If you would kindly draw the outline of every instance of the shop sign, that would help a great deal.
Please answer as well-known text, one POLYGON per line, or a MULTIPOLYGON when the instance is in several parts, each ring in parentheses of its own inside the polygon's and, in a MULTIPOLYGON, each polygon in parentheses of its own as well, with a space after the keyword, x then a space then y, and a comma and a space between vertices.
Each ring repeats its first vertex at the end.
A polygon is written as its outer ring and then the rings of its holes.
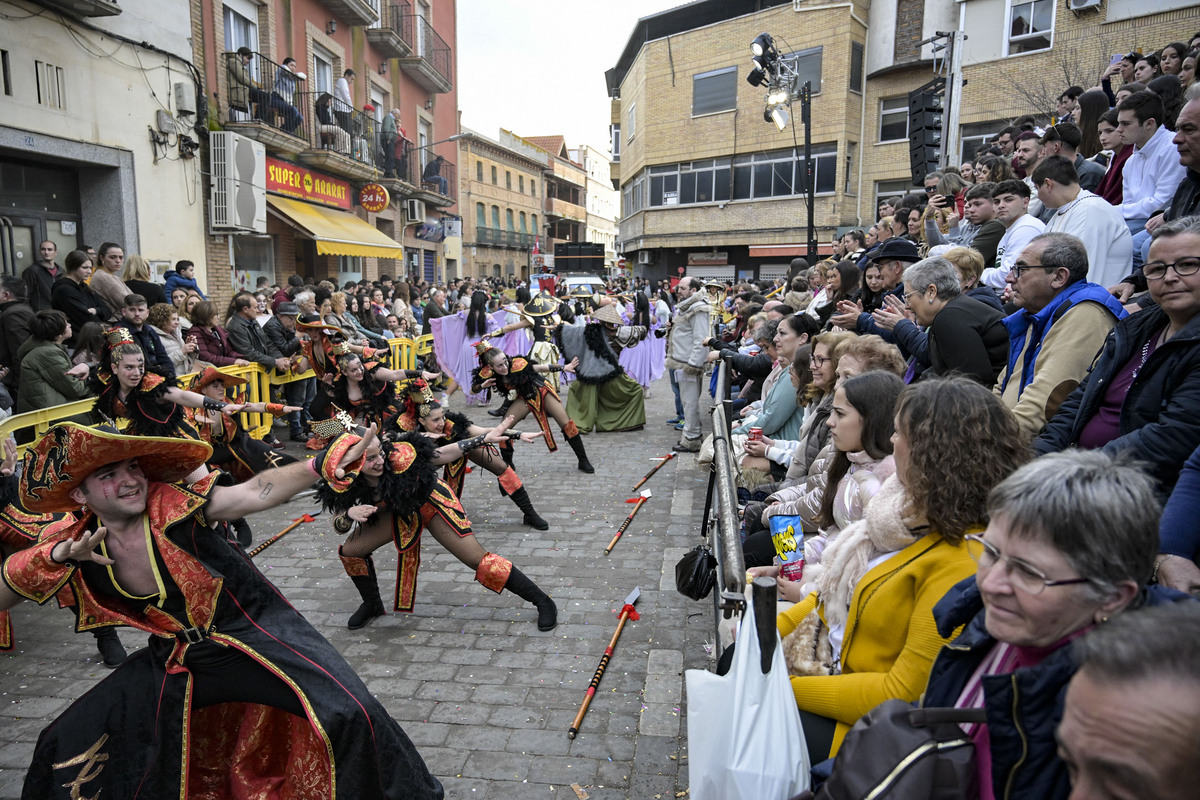
POLYGON ((378 213, 384 211, 390 204, 390 196, 388 190, 383 186, 377 183, 368 183, 360 189, 357 203, 370 213, 378 213))
POLYGON ((287 162, 270 157, 266 158, 266 190, 270 192, 348 210, 352 208, 351 186, 348 182, 287 162))
POLYGON ((687 259, 688 266, 724 266, 729 264, 727 252, 712 251, 710 252, 689 253, 687 259))

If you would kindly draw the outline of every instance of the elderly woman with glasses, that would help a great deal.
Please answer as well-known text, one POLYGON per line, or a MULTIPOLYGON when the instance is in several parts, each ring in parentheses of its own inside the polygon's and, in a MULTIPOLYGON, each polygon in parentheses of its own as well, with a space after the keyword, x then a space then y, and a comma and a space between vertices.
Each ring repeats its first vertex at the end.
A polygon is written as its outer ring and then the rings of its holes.
POLYGON ((975 746, 979 798, 1002 797, 1066 798, 1071 791, 1066 767, 1056 754, 1055 730, 1061 718, 1061 698, 1075 670, 1071 644, 1078 637, 1126 609, 1184 598, 1169 590, 1145 587, 1151 576, 1158 539, 1159 506, 1152 477, 1134 466, 1106 454, 1073 451, 1031 461, 993 489, 988 499, 989 525, 983 534, 966 536, 967 549, 977 565, 976 575, 955 586, 933 610, 941 636, 962 627, 962 631, 936 658, 922 704, 926 707, 982 708, 987 710, 987 723, 965 726, 975 746))
POLYGON ((1056 452, 1071 446, 1125 453, 1149 466, 1164 496, 1172 490, 1186 459, 1200 442, 1200 217, 1189 217, 1159 226, 1154 232, 1147 263, 1142 267, 1154 305, 1117 323, 1104 344, 1092 368, 1081 384, 1069 395, 1033 445, 1038 453, 1056 452))
POLYGON ((962 374, 990 387, 1007 363, 1009 336, 1004 324, 1002 312, 963 293, 960 275, 956 266, 945 258, 933 257, 914 263, 904 271, 904 301, 915 316, 918 324, 927 329, 927 344, 930 367, 924 374, 929 377, 962 374))

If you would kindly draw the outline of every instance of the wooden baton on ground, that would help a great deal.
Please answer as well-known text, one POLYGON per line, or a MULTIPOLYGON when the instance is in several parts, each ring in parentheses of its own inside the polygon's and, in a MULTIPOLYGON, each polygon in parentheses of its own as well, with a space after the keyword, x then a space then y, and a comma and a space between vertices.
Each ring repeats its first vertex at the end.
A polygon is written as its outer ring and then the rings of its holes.
POLYGON ((636 491, 642 487, 665 463, 674 458, 675 454, 673 451, 664 456, 631 490, 636 491))
POLYGON ((637 500, 634 508, 623 522, 605 550, 605 555, 609 555, 618 541, 622 536, 641 507, 653 494, 648 490, 644 490, 641 495, 637 500))
POLYGON ((568 738, 574 739, 582 722, 613 653, 626 621, 631 618, 635 620, 640 619, 634 607, 640 595, 640 587, 635 587, 623 605, 617 627, 601 659, 585 695, 584 700, 577 715, 568 731, 568 738))
MULTIPOLYGON (((251 557, 255 557, 274 543, 302 524, 309 522, 315 521, 315 516, 308 514, 304 514, 284 529, 263 542, 247 553, 251 557)), ((320 514, 320 510, 313 513, 320 514)))

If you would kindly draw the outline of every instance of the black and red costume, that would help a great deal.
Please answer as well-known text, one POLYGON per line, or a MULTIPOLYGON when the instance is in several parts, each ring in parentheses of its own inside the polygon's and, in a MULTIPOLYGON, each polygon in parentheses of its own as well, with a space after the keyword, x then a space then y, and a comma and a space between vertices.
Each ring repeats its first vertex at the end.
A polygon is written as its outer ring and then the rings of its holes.
POLYGON ((25 782, 24 797, 209 798, 273 796, 315 798, 442 798, 443 792, 412 744, 341 656, 255 567, 248 557, 204 524, 204 510, 218 477, 215 472, 191 486, 150 483, 145 521, 159 592, 143 598, 124 591, 107 566, 54 562, 49 555, 57 543, 99 523, 90 513, 7 559, 3 579, 18 594, 42 604, 57 596, 69 598, 79 631, 124 624, 150 633, 150 646, 134 654, 108 678, 78 700, 41 734, 25 782))
POLYGON ((90 388, 96 395, 94 413, 99 417, 98 422, 109 424, 127 433, 148 436, 163 436, 199 439, 200 435, 194 426, 185 408, 165 398, 165 393, 175 386, 175 381, 154 373, 145 373, 138 385, 129 391, 124 400, 119 398, 120 382, 108 370, 94 370, 90 382, 90 388))

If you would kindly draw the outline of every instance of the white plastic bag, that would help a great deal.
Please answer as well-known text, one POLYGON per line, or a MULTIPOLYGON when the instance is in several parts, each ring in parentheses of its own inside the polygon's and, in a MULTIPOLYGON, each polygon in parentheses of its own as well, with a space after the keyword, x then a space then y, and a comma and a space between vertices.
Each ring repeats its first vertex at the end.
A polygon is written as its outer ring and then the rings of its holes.
POLYGON ((785 800, 808 789, 810 764, 804 735, 778 635, 769 674, 761 674, 760 648, 754 621, 753 603, 748 603, 739 629, 732 667, 723 677, 701 669, 685 671, 688 705, 688 741, 690 789, 691 800, 785 800))

